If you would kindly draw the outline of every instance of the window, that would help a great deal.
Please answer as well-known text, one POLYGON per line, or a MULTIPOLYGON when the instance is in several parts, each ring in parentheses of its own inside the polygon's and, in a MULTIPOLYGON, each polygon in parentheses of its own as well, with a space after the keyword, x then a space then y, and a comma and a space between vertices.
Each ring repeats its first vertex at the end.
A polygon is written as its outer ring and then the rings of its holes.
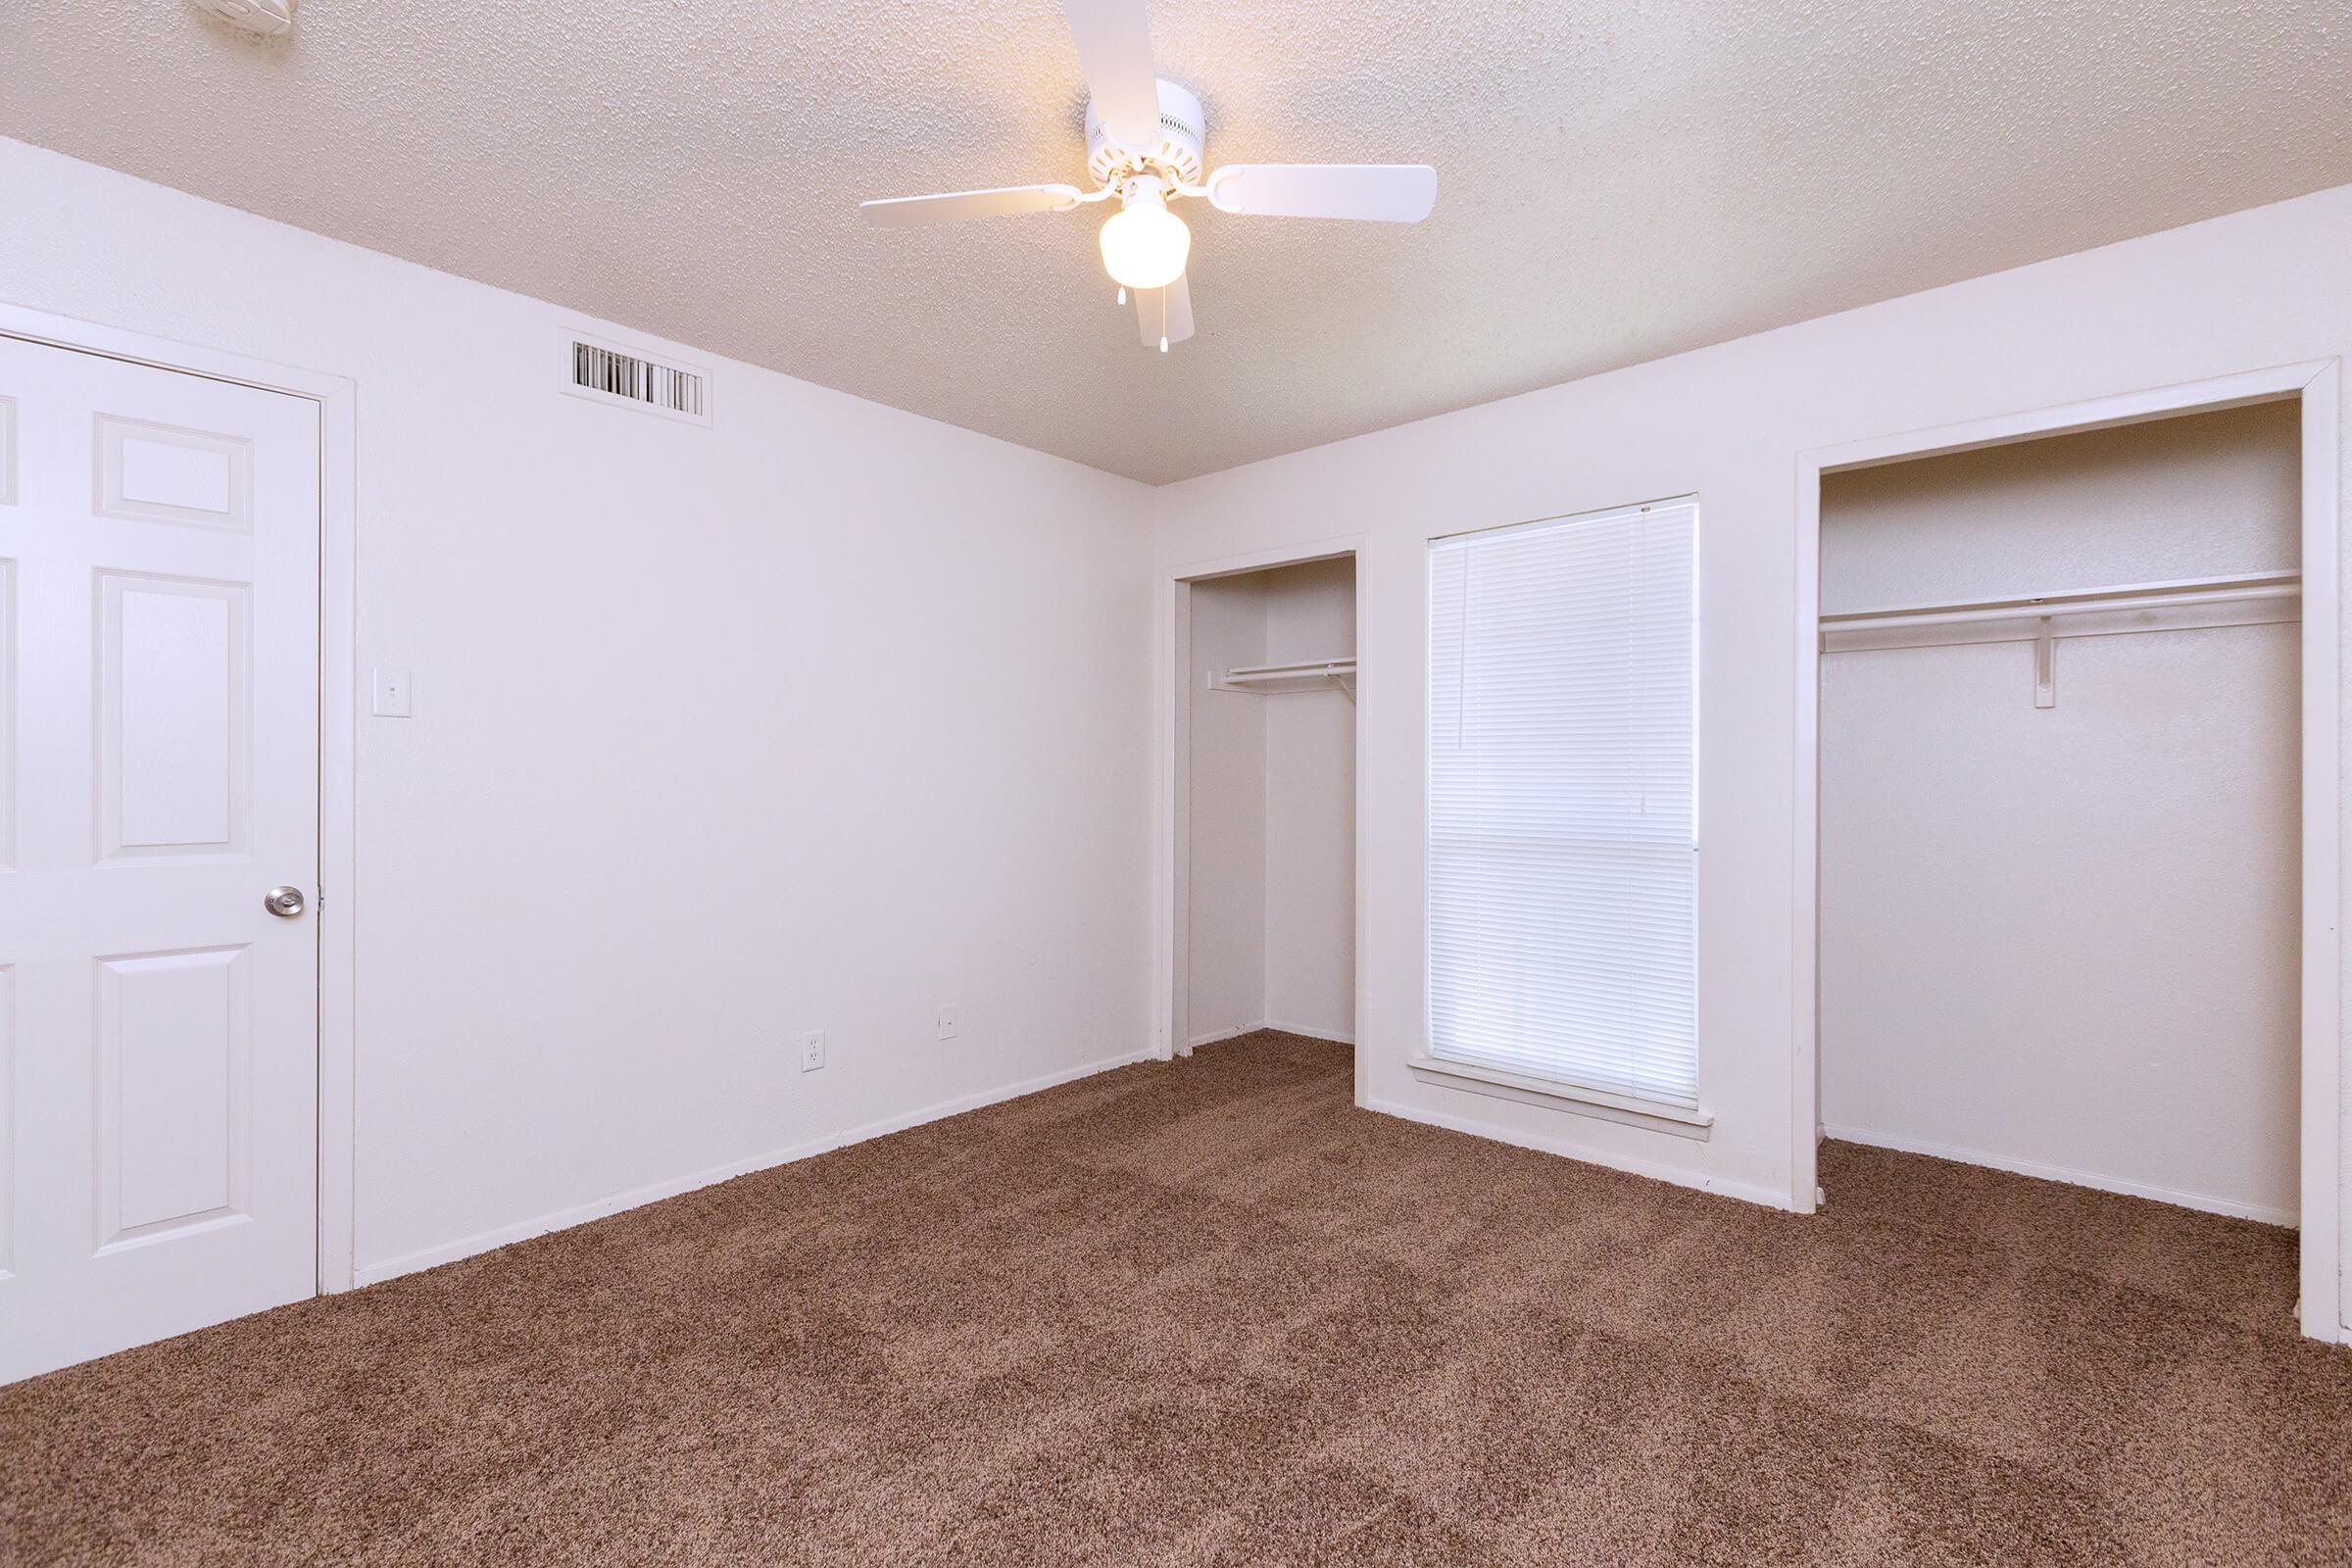
POLYGON ((1432 543, 1428 842, 1428 1025, 1431 1055, 1681 1107, 1695 1107, 1695 499, 1684 499, 1442 539, 1432 543))

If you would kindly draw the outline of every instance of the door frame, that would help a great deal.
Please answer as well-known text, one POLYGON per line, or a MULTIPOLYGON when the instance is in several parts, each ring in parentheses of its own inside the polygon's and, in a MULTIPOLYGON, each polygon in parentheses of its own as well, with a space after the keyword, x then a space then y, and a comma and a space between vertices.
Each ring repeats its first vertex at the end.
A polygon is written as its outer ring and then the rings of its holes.
POLYGON ((2299 403, 2301 492, 2300 756, 2301 926, 2299 1283, 2301 1332, 2317 1340, 2348 1341, 2343 1309, 2343 1083, 2340 813, 2340 637, 2338 502, 2341 457, 2338 361, 2332 357, 1799 452, 1796 475, 1794 1000, 1789 1207, 1810 1214, 1818 1202, 1819 1078, 1819 723, 1820 494, 1824 474, 2278 400, 2299 403))
POLYGON ((0 303, 0 336, 302 398, 317 404, 319 413, 318 864, 315 870, 318 976, 316 1278, 318 1294, 335 1294, 354 1288, 356 1123, 355 1071, 356 787, 356 385, 350 378, 0 303))
POLYGON ((1354 955, 1352 988, 1357 1052, 1356 1098, 1360 1100, 1364 1017, 1363 906, 1365 794, 1363 697, 1363 555, 1368 536, 1357 534, 1162 566, 1155 572, 1154 695, 1155 776, 1154 781, 1151 998, 1152 1022, 1147 1056, 1167 1061, 1190 1054, 1188 976, 1190 802, 1187 775, 1191 704, 1189 593, 1192 582, 1321 561, 1347 559, 1353 563, 1358 677, 1352 788, 1354 798, 1352 941, 1354 955))

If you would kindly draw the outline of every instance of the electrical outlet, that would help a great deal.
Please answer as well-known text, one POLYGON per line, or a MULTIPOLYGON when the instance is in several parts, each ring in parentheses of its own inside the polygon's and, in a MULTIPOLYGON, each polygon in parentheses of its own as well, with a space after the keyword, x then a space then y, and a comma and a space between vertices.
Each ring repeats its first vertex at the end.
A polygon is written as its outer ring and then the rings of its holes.
POLYGON ((823 1030, 808 1031, 801 1039, 801 1071, 808 1072, 823 1069, 826 1064, 826 1034, 823 1030))
POLYGON ((956 1009, 953 1004, 945 1004, 938 1009, 936 1039, 943 1041, 955 1039, 957 1034, 957 1024, 956 1009))

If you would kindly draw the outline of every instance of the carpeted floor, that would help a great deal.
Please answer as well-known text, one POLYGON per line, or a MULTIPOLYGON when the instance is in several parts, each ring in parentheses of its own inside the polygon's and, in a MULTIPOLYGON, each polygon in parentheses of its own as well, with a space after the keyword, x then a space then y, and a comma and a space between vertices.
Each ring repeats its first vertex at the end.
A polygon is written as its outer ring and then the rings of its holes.
POLYGON ((1352 1109, 1346 1049, 1271 1033, 1098 1077, 333 1299, 307 1302, 0 1391, 0 1563, 740 1564, 2226 1564, 2352 1562, 2352 1353, 2301 1343, 2292 1333, 2293 1239, 2286 1232, 1932 1160, 1832 1145, 1829 1211, 1807 1220, 1352 1109))

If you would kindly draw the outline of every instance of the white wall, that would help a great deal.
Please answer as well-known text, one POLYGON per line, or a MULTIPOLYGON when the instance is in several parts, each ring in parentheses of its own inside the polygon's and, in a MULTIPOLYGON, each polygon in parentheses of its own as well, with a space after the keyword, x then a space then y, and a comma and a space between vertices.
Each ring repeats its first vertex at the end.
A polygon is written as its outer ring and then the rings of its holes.
MULTIPOLYGON (((2054 708, 2035 708, 2029 643, 1856 649, 1823 655, 1820 757, 1821 1116, 1831 1135, 1988 1163, 2260 1218, 2291 1221, 2298 1205, 2299 628, 2272 623, 2061 640, 2054 708)), ((1822 603, 1835 612, 2294 568, 2299 555, 2299 435, 2294 406, 2272 404, 1831 475, 1821 497, 1822 603)))
POLYGON ((2344 188, 1894 301, 1166 487, 1153 496, 1162 567, 1361 535, 1359 655, 1367 670, 1356 717, 1364 730, 1364 963, 1357 1072, 1363 1103, 1769 1201, 1789 1201, 1793 1156, 1796 458, 1809 449, 2326 357, 2352 349, 2352 188, 2344 188), (1404 1064, 1423 1037, 1423 842, 1427 542, 1436 534, 1694 492, 1701 498, 1700 1101, 1717 1118, 1705 1142, 1415 1082, 1404 1064))
POLYGON ((2295 570, 2299 564, 2300 452, 2297 410, 2278 402, 1830 474, 1822 483, 1821 610, 1828 614, 1945 598, 1977 599, 2268 570, 2295 570))
MULTIPOLYGON (((1327 1039, 1353 1040, 1355 917, 1354 854, 1354 704, 1340 688, 1329 687, 1261 698, 1265 731, 1265 1017, 1271 1026, 1327 1039)), ((1288 662, 1350 655, 1354 652, 1354 563, 1348 557, 1291 566, 1266 573, 1267 662, 1288 662)))
POLYGON ((1262 573, 1194 583, 1189 592, 1191 625, 1189 797, 1191 809, 1188 971, 1190 1005, 1187 1040, 1196 1046, 1253 1029, 1265 1022, 1266 972, 1267 739, 1263 697, 1206 690, 1210 674, 1267 661, 1266 584, 1262 573))
POLYGON ((20 144, 0 143, 0 300, 350 377, 357 381, 361 660, 415 666, 416 717, 360 721, 357 1249, 364 1278, 461 1253, 594 1208, 935 1106, 1137 1054, 1147 1042, 1148 492, 1134 483, 738 364, 715 364, 713 429, 698 429, 561 396, 552 377, 564 311, 284 227, 20 144), (808 1027, 830 1030, 830 1067, 804 1077, 791 1045, 808 1027), (960 1039, 935 1043, 933 1008, 959 1005, 960 1039))

